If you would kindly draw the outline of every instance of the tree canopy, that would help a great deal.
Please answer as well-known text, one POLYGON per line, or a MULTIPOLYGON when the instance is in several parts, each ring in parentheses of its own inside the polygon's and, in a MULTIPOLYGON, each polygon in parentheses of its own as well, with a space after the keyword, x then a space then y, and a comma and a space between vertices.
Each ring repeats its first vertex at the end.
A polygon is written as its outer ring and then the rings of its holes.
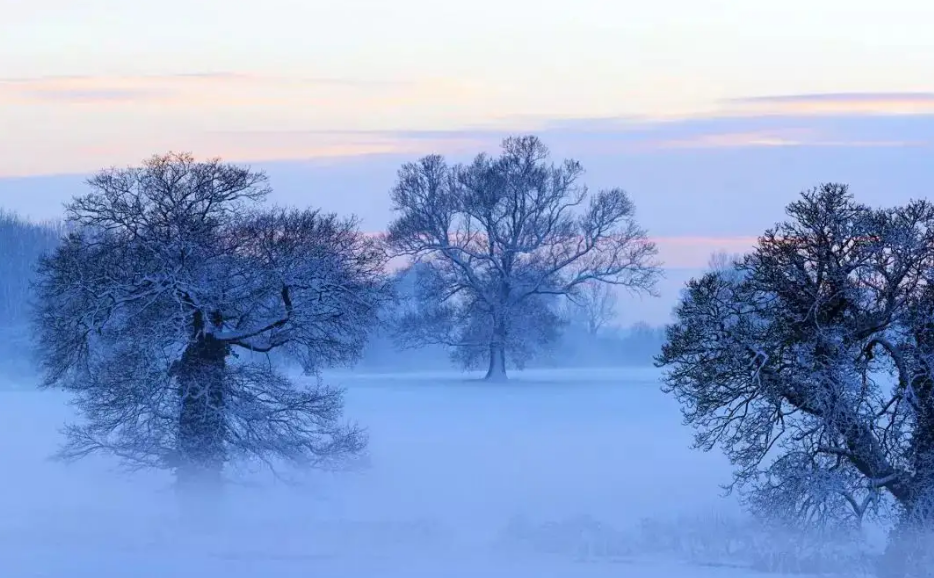
POLYGON ((773 515, 778 512, 814 522, 856 521, 894 505, 902 525, 932 527, 934 512, 934 204, 922 199, 897 207, 876 209, 857 202, 844 184, 826 184, 805 193, 787 209, 789 219, 764 232, 753 252, 691 281, 679 304, 658 362, 665 370, 666 389, 680 400, 686 421, 697 429, 697 446, 708 450, 719 443, 736 467, 736 483, 757 512, 773 515))
POLYGON ((589 282, 607 283, 640 292, 652 292, 659 273, 655 246, 635 219, 635 207, 628 194, 620 189, 603 190, 592 196, 580 181, 584 168, 574 159, 552 164, 548 148, 535 136, 506 138, 499 158, 480 153, 470 164, 449 165, 441 155, 431 155, 403 166, 391 194, 396 217, 390 227, 388 241, 396 254, 410 256, 419 267, 416 305, 400 318, 399 332, 405 345, 442 344, 452 348, 456 356, 467 368, 488 360, 487 378, 504 378, 507 356, 518 365, 554 341, 561 327, 559 300, 582 290, 589 282))
POLYGON ((62 457, 77 458, 99 450, 115 455, 130 467, 171 468, 181 480, 217 480, 225 464, 255 461, 272 466, 278 461, 322 466, 358 453, 366 446, 362 429, 342 422, 342 393, 313 380, 298 382, 275 368, 262 354, 277 349, 295 358, 309 375, 326 366, 354 361, 389 294, 383 276, 384 254, 376 243, 359 232, 355 221, 311 210, 286 210, 261 206, 271 190, 265 174, 215 159, 198 163, 190 154, 169 154, 150 158, 138 167, 104 170, 87 181, 91 191, 67 205, 67 220, 74 228, 57 249, 40 263, 34 323, 46 385, 71 391, 84 422, 68 426, 62 457))

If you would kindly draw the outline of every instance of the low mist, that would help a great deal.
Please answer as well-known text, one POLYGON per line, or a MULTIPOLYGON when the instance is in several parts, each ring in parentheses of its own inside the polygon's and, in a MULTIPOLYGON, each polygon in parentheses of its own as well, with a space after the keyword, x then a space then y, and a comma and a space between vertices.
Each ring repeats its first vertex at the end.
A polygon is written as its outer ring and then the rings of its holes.
POLYGON ((677 404, 659 391, 656 369, 647 367, 624 369, 534 370, 514 373, 508 384, 491 384, 459 372, 389 373, 330 373, 325 380, 346 388, 347 416, 368 428, 370 443, 366 464, 351 472, 307 472, 284 481, 263 473, 242 472, 232 478, 215 512, 181 516, 169 475, 119 472, 114 461, 95 457, 70 465, 48 460, 60 441, 57 431, 72 416, 62 393, 34 390, 35 382, 7 379, 0 397, 0 441, 7 465, 0 494, 4 576, 138 577, 251 576, 621 576, 748 576, 755 564, 800 546, 770 539, 766 546, 741 543, 753 537, 734 498, 724 498, 720 485, 730 480, 729 464, 719 454, 691 451, 691 430, 681 427, 677 404))

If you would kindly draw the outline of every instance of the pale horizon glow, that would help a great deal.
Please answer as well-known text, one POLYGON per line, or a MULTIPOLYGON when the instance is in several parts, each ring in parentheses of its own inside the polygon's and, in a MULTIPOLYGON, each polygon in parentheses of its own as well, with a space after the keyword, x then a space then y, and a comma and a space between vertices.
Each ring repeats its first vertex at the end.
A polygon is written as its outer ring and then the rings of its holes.
POLYGON ((338 3, 311 3, 288 0, 237 3, 164 1, 153 5, 110 0, 84 2, 0 0, 0 52, 17 56, 0 60, 0 123, 5 135, 0 150, 0 176, 85 172, 113 164, 125 164, 165 149, 189 150, 236 160, 336 156, 407 150, 392 143, 328 142, 246 145, 225 141, 224 132, 455 130, 497 124, 518 130, 521 118, 684 118, 722 114, 931 113, 934 109, 934 41, 926 24, 934 19, 934 6, 917 0, 893 0, 883 6, 870 2, 767 0, 761 2, 664 0, 653 4, 583 0, 573 4, 544 4, 527 0, 439 4, 422 0, 348 0, 338 3), (888 97, 872 100, 748 100, 777 95, 829 94, 871 93, 888 97))

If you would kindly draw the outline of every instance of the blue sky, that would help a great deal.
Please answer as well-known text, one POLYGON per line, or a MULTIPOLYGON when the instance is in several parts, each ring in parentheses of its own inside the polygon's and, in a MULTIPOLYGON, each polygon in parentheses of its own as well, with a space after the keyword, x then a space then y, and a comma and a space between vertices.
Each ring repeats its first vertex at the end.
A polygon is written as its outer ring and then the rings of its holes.
POLYGON ((56 217, 63 200, 81 190, 78 176, 106 166, 130 164, 159 151, 185 150, 267 168, 277 190, 275 201, 359 213, 369 229, 380 230, 389 219, 387 192, 399 164, 434 151, 460 157, 495 148, 502 135, 520 132, 538 133, 558 156, 573 156, 584 162, 592 187, 620 186, 630 191, 672 270, 661 299, 634 308, 654 321, 666 316, 685 274, 703 265, 712 250, 743 250, 761 229, 782 217, 782 208, 801 190, 828 180, 846 181, 869 203, 889 203, 929 194, 934 170, 930 161, 934 127, 934 4, 920 1, 689 0, 537 2, 529 0, 479 0, 444 3, 419 0, 255 1, 0 0, 0 206, 39 218, 56 217))

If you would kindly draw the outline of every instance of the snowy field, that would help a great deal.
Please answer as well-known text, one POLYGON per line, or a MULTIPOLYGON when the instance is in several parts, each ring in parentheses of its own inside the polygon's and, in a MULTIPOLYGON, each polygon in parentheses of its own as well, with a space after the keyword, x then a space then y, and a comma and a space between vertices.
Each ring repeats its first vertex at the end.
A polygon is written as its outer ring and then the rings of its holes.
POLYGON ((371 438, 369 466, 360 472, 311 476, 302 486, 241 485, 228 490, 225 510, 212 527, 179 518, 167 478, 150 473, 115 478, 108 463, 98 459, 67 466, 46 460, 58 442, 57 429, 69 415, 60 393, 30 391, 23 383, 8 384, 0 394, 0 455, 4 456, 0 498, 0 576, 81 578, 212 577, 472 577, 654 577, 717 578, 766 576, 750 569, 716 566, 711 547, 691 557, 686 548, 664 548, 657 542, 670 541, 670 528, 682 530, 678 543, 705 541, 704 529, 691 530, 689 520, 729 519, 739 511, 732 500, 723 498, 719 485, 729 480, 729 466, 721 455, 690 450, 691 431, 681 425, 677 405, 659 391, 655 369, 515 372, 507 385, 471 381, 461 374, 329 375, 327 381, 347 387, 347 415, 367 427, 371 438))

